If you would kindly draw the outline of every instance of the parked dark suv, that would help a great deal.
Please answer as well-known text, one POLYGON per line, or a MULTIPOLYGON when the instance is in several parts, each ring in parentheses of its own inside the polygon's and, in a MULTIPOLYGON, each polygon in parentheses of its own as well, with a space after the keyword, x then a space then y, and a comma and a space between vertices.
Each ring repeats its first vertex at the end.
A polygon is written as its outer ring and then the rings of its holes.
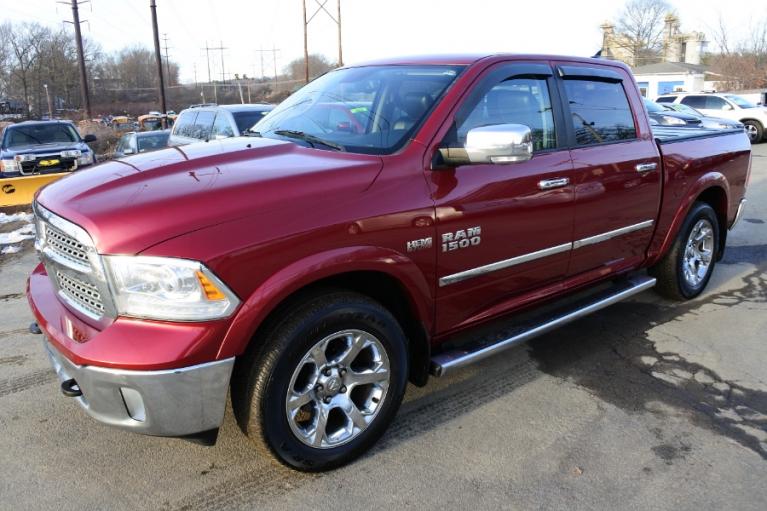
POLYGON ((95 135, 86 135, 83 139, 73 124, 68 121, 26 121, 5 127, 0 144, 0 176, 5 177, 13 177, 23 175, 57 173, 69 171, 95 163, 95 155, 86 143, 96 141, 95 135))
POLYGON ((273 109, 274 105, 260 104, 238 104, 234 105, 202 105, 183 110, 174 124, 169 141, 170 146, 182 145, 202 141, 240 136, 273 109))

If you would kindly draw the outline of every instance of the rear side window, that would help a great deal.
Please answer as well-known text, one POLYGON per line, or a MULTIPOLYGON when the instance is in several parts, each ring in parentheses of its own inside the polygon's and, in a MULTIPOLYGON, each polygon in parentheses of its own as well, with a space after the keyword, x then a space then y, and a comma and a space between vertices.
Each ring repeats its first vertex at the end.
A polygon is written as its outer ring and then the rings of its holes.
POLYGON ((175 135, 187 137, 192 137, 193 128, 197 114, 197 112, 193 111, 188 111, 181 114, 177 120, 174 125, 173 132, 175 135))
POLYGON ((572 123, 575 134, 577 145, 589 145, 622 141, 637 138, 633 115, 624 90, 621 83, 574 79, 564 81, 565 89, 572 118, 572 123))
POLYGON ((707 109, 706 102, 707 96, 685 96, 681 101, 682 104, 698 109, 707 109))
POLYGON ((232 137, 234 136, 234 133, 228 118, 224 113, 219 113, 216 117, 213 125, 212 134, 212 138, 218 139, 232 137))
POLYGON ((215 112, 209 111, 200 111, 197 116, 192 130, 193 132, 192 137, 201 140, 207 140, 210 138, 215 116, 215 112))

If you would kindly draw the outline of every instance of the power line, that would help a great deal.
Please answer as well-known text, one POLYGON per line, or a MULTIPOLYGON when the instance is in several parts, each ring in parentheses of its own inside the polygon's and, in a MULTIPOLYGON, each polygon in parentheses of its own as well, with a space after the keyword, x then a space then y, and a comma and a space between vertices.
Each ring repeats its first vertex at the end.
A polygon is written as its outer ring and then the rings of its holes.
POLYGON ((309 81, 309 63, 308 40, 308 25, 320 12, 324 12, 332 21, 336 23, 338 31, 338 66, 343 66, 341 18, 341 0, 337 0, 337 11, 335 16, 325 7, 329 0, 314 0, 318 6, 312 15, 307 18, 307 11, 306 0, 302 0, 303 20, 304 48, 304 57, 305 79, 307 84, 309 81))
POLYGON ((271 53, 274 72, 274 78, 276 81, 277 75, 277 53, 281 51, 280 49, 276 48, 273 43, 272 49, 262 49, 254 50, 260 54, 261 76, 263 79, 265 76, 264 53, 271 53))

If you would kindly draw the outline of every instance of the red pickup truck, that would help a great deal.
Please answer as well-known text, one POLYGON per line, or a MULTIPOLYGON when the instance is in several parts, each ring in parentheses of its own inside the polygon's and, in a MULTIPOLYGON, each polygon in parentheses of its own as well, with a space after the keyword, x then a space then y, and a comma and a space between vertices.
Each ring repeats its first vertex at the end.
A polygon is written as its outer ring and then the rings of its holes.
POLYGON ((675 299, 690 299, 701 293, 725 247, 726 236, 741 214, 750 168, 750 144, 743 130, 651 129, 639 92, 627 66, 610 61, 536 55, 493 55, 413 58, 375 62, 331 71, 295 93, 242 137, 198 143, 108 162, 45 187, 36 198, 37 246, 42 261, 28 281, 28 300, 63 390, 95 419, 130 431, 160 436, 195 436, 214 441, 230 394, 236 419, 255 446, 301 471, 337 467, 363 453, 381 436, 397 411, 408 380, 418 385, 649 288, 675 299), (473 335, 469 329, 510 313, 516 327, 504 337, 473 335))

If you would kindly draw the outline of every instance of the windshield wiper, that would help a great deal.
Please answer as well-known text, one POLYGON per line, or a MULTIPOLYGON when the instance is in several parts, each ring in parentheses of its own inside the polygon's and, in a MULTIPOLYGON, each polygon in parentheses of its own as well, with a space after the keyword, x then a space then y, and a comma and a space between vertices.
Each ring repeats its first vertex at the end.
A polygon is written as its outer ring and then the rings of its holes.
POLYGON ((315 136, 302 131, 292 130, 274 130, 274 134, 290 138, 294 138, 308 142, 312 147, 316 147, 317 144, 323 145, 338 151, 345 151, 344 146, 333 142, 327 141, 315 136))

